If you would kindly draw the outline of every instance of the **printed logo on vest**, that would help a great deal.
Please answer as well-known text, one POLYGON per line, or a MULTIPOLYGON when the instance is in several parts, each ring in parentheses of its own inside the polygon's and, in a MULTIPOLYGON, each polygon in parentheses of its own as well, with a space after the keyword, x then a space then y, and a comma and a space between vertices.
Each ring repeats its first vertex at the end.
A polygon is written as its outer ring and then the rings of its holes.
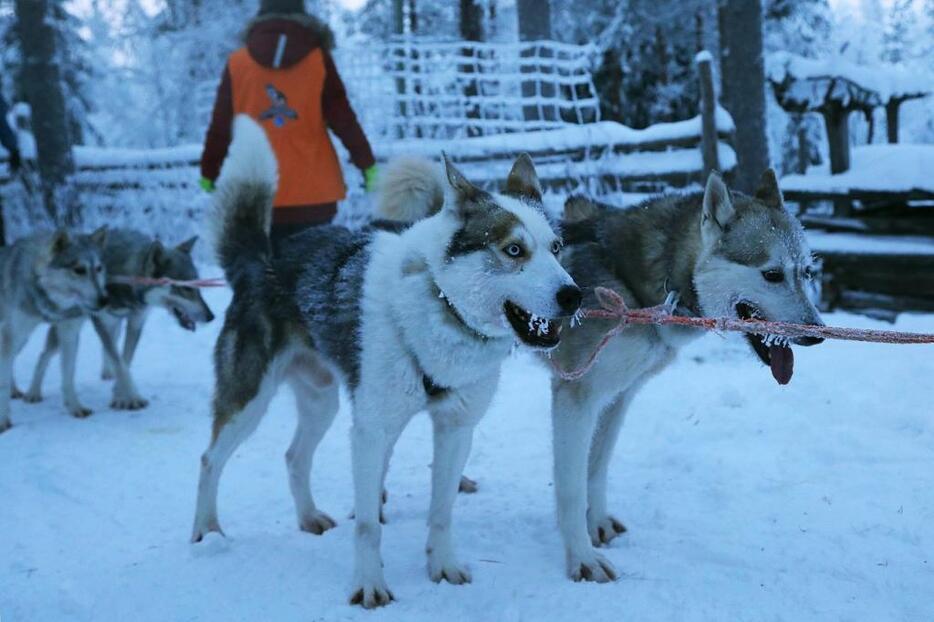
POLYGON ((282 127, 289 120, 294 120, 299 119, 296 111, 288 106, 287 97, 272 84, 267 84, 265 88, 271 102, 271 106, 260 114, 259 119, 263 121, 271 119, 276 127, 282 127))

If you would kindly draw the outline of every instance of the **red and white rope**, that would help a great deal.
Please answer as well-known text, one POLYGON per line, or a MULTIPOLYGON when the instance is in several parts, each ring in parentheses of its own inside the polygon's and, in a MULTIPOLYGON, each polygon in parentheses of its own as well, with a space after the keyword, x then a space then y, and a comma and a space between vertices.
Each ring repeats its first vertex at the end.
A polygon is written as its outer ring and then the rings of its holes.
POLYGON ((573 370, 564 370, 553 360, 552 365, 557 375, 565 380, 578 380, 588 373, 595 363, 601 351, 606 347, 610 340, 631 325, 670 325, 683 326, 718 332, 730 331, 766 335, 775 335, 791 338, 805 337, 892 344, 934 344, 934 334, 911 333, 892 331, 824 326, 819 326, 752 319, 689 317, 671 315, 670 307, 663 305, 641 309, 630 309, 621 296, 612 290, 599 287, 594 291, 601 308, 583 310, 581 317, 585 319, 590 318, 618 320, 617 324, 606 333, 583 365, 573 370))
POLYGON ((113 283, 131 285, 154 286, 171 286, 197 288, 222 287, 226 285, 225 279, 217 278, 186 280, 177 280, 166 277, 156 278, 137 276, 128 276, 116 275, 108 278, 109 282, 113 283))

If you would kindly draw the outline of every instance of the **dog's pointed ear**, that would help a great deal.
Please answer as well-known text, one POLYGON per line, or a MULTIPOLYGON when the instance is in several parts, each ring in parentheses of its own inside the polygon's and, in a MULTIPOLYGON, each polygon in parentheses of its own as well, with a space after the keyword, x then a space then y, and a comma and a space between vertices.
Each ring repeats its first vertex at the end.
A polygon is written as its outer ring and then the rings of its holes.
POLYGON ((600 209, 600 207, 590 199, 583 195, 577 194, 569 197, 565 200, 563 219, 565 223, 577 222, 589 219, 597 215, 600 209))
POLYGON ((516 160, 507 178, 505 194, 513 196, 524 197, 540 202, 542 201, 543 190, 541 185, 532 160, 528 153, 522 153, 516 160))
POLYGON ((460 198, 473 199, 479 195, 480 190, 467 180, 465 176, 454 165, 446 153, 442 153, 443 160, 445 168, 445 172, 448 182, 451 187, 460 198))
POLYGON ((175 249, 179 251, 190 256, 195 245, 199 238, 197 235, 179 244, 175 249))
POLYGON ((105 246, 107 239, 108 233, 108 229, 106 225, 100 227, 92 233, 90 234, 89 238, 92 243, 97 246, 101 248, 105 246))
POLYGON ((160 269, 164 253, 164 248, 162 244, 159 240, 154 240, 150 245, 145 257, 143 271, 145 276, 154 277, 161 276, 160 269))
POLYGON ((710 172, 703 197, 703 209, 701 221, 702 236, 705 242, 712 242, 719 238, 728 223, 733 217, 735 210, 729 191, 718 172, 710 172))
POLYGON ((783 198, 774 169, 768 167, 762 175, 754 194, 755 198, 770 207, 780 209, 784 207, 783 198))
POLYGON ((52 254, 57 254, 65 250, 70 243, 70 238, 68 232, 62 229, 55 232, 50 240, 49 249, 52 254))

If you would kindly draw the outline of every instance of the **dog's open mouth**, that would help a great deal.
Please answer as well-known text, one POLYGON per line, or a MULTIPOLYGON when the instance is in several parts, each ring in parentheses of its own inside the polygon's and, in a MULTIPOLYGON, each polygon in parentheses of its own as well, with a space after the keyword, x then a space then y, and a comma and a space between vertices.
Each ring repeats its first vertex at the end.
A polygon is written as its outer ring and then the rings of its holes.
POLYGON ((184 311, 178 307, 173 306, 171 310, 173 314, 182 328, 189 331, 195 331, 196 325, 195 321, 184 311))
MULTIPOLYGON (((774 335, 762 335, 751 333, 746 333, 746 337, 755 352, 765 365, 769 366, 773 376, 778 383, 782 385, 788 384, 793 376, 794 364, 794 356, 788 338, 774 335)), ((736 304, 735 308, 739 319, 747 319, 767 320, 755 306, 748 302, 743 301, 736 304)))
POLYGON ((560 341, 561 326, 558 322, 532 313, 507 300, 504 304, 505 315, 520 340, 527 345, 537 348, 549 349, 557 346, 560 341))

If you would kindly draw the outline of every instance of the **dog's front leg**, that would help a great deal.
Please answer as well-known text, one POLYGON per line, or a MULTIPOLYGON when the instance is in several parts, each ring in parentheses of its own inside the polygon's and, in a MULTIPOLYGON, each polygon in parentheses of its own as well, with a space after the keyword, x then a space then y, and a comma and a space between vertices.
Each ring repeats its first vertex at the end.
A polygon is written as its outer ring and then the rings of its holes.
MULTIPOLYGON (((104 312, 98 316, 102 325, 109 335, 111 340, 114 344, 118 343, 122 319, 104 312)), ((115 371, 110 357, 104 344, 102 342, 102 357, 101 380, 111 380, 115 378, 115 371)))
POLYGON ((123 359, 127 367, 130 367, 140 340, 142 331, 147 317, 147 312, 145 310, 131 314, 127 320, 126 332, 123 353, 123 359))
POLYGON ((9 322, 0 322, 0 433, 9 429, 12 425, 10 414, 13 356, 13 342, 9 322))
POLYGON ((588 533, 587 518, 588 455, 594 430, 597 412, 591 404, 581 402, 573 384, 555 381, 552 406, 554 461, 554 474, 559 528, 565 545, 567 571, 571 579, 577 581, 585 580, 603 583, 617 579, 616 570, 610 562, 594 550, 588 533))
POLYGON ((355 563, 353 585, 349 603, 361 605, 366 608, 374 608, 388 604, 395 599, 384 578, 380 551, 381 535, 380 513, 383 477, 386 460, 391 448, 391 439, 397 436, 386 426, 404 426, 402 418, 389 415, 383 418, 375 414, 380 410, 372 400, 367 400, 358 414, 357 402, 354 406, 354 421, 351 433, 354 492, 355 524, 355 563))
POLYGON ((92 323, 102 343, 105 353, 114 369, 116 376, 116 381, 114 386, 111 407, 120 410, 136 410, 144 408, 148 405, 148 401, 141 397, 123 360, 118 351, 105 323, 97 316, 92 316, 92 323))
POLYGON ((46 372, 52 358, 60 350, 60 344, 57 325, 52 324, 49 328, 43 350, 41 353, 34 370, 29 389, 23 397, 24 401, 28 403, 37 403, 42 401, 42 386, 46 372))
POLYGON ((453 506, 457 496, 461 476, 470 452, 474 427, 486 411, 496 386, 496 377, 492 380, 465 392, 442 399, 437 405, 429 406, 433 427, 434 454, 432 468, 432 486, 429 516, 429 532, 426 548, 429 576, 435 583, 444 580, 452 584, 459 585, 472 581, 468 568, 458 561, 454 548, 451 529, 453 506))
POLYGON ((74 384, 77 354, 81 327, 84 321, 84 317, 76 319, 63 321, 57 324, 56 328, 61 348, 61 382, 63 398, 65 407, 70 414, 77 418, 84 418, 91 415, 92 411, 81 404, 76 393, 74 384))

